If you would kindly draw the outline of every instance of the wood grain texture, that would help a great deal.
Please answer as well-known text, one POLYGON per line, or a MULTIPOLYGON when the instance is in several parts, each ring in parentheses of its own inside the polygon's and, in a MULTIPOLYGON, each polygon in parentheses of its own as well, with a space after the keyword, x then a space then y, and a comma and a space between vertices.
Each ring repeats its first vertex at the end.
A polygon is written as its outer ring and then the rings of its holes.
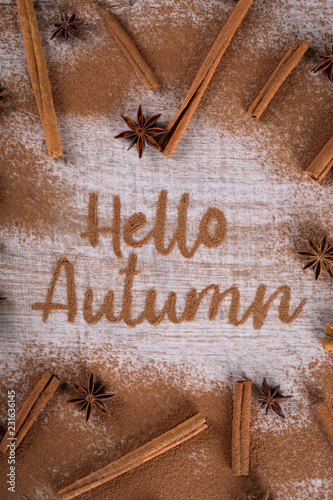
MULTIPOLYGON (((173 3, 172 28, 188 23, 199 27, 192 41, 195 50, 180 48, 177 55, 183 62, 183 73, 175 75, 184 86, 172 85, 162 67, 156 75, 164 77, 161 90, 149 93, 135 78, 127 82, 126 95, 116 112, 83 116, 70 112, 56 113, 64 156, 52 161, 42 152, 45 147, 43 133, 36 111, 23 105, 31 90, 14 1, 0 1, 0 31, 6 35, 6 43, 0 45, 1 77, 14 92, 17 81, 25 92, 15 96, 18 108, 7 117, 1 133, 9 151, 20 143, 27 151, 36 150, 41 176, 52 170, 53 182, 75 191, 45 237, 20 232, 16 225, 3 231, 1 289, 7 300, 1 307, 1 338, 2 378, 5 384, 15 385, 23 376, 24 360, 39 360, 45 367, 68 360, 84 362, 90 367, 97 358, 108 370, 110 353, 120 361, 130 359, 138 369, 145 363, 159 363, 162 371, 175 363, 196 367, 196 388, 205 387, 212 379, 232 384, 236 379, 249 378, 258 384, 266 375, 298 400, 300 388, 292 385, 302 367, 308 374, 311 363, 326 359, 321 340, 326 322, 332 321, 332 283, 328 275, 315 282, 311 271, 304 272, 297 250, 303 250, 308 236, 320 236, 326 232, 333 242, 332 206, 333 184, 329 179, 318 186, 302 172, 333 134, 330 112, 319 106, 324 94, 330 100, 331 87, 324 74, 313 78, 309 70, 314 59, 304 57, 290 77, 290 87, 281 87, 274 111, 258 124, 246 116, 246 111, 279 58, 296 37, 305 39, 316 49, 331 36, 332 0, 284 0, 272 3, 256 0, 247 19, 228 49, 172 158, 166 158, 150 147, 139 162, 134 151, 126 153, 127 144, 112 138, 124 128, 120 112, 133 117, 140 102, 148 115, 161 111, 166 124, 172 118, 186 95, 188 87, 218 31, 234 6, 234 2, 178 2, 173 3), (102 235, 96 249, 79 235, 86 230, 89 193, 99 193, 98 215, 101 225, 107 226, 112 218, 112 201, 115 194, 121 198, 121 228, 132 214, 139 211, 145 213, 148 223, 137 235, 142 236, 153 228, 158 197, 162 190, 168 190, 167 238, 171 238, 176 226, 177 209, 183 193, 189 193, 188 242, 193 244, 197 236, 200 220, 209 207, 216 207, 224 213, 228 224, 227 238, 218 249, 200 248, 191 260, 184 259, 176 248, 165 258, 157 253, 152 242, 136 250, 140 274, 135 277, 133 289, 133 311, 136 316, 142 311, 147 291, 157 289, 157 307, 161 310, 170 291, 177 292, 177 309, 182 312, 188 291, 194 286, 200 291, 210 284, 219 284, 221 291, 236 285, 241 292, 240 315, 251 305, 259 284, 267 285, 267 298, 281 285, 290 285, 292 310, 306 297, 307 302, 302 314, 288 326, 278 320, 278 300, 272 307, 262 328, 256 331, 250 318, 241 328, 228 324, 229 303, 225 302, 216 320, 208 321, 209 299, 203 301, 193 322, 174 325, 166 320, 156 327, 146 323, 130 329, 124 323, 110 324, 104 319, 90 327, 83 319, 82 306, 86 289, 94 289, 96 312, 110 289, 115 290, 115 309, 120 310, 124 277, 118 272, 126 266, 131 249, 122 242, 123 258, 114 256, 109 235, 102 235), (55 266, 62 257, 74 264, 78 311, 75 323, 68 323, 66 311, 53 312, 44 324, 41 312, 32 310, 31 304, 45 300, 55 266), (291 134, 287 126, 291 120, 298 135, 291 134), (270 32, 261 33, 263 24, 272 26, 270 32), (228 98, 228 115, 220 110, 228 98), (232 70, 238 60, 241 77, 232 70), (190 57, 196 52, 198 59, 194 64, 190 57), (220 16, 217 26, 212 11, 220 16)), ((100 47, 104 35, 96 29, 81 46, 48 43, 50 29, 46 21, 55 14, 53 3, 39 0, 37 13, 47 64, 54 78, 60 60, 72 66, 100 47)), ((122 1, 117 14, 127 16, 131 30, 153 59, 160 48, 151 46, 143 31, 157 30, 155 10, 159 12, 160 26, 168 25, 171 16, 167 0, 143 0, 131 6, 122 1)), ((63 274, 55 290, 54 301, 65 303, 65 284, 63 274)), ((290 422, 301 426, 297 404, 288 405, 290 422)), ((35 192, 29 193, 32 205, 39 195, 37 182, 35 192)), ((324 487, 331 491, 332 481, 324 487)), ((12 176, 21 175, 19 168, 12 176)))
MULTIPOLYGON (((303 273, 296 251, 303 224, 315 225, 309 213, 320 219, 318 225, 329 231, 332 225, 329 218, 330 210, 326 202, 332 186, 316 187, 294 169, 293 160, 284 161, 283 172, 276 172, 272 151, 264 151, 267 145, 265 135, 258 137, 251 120, 244 122, 248 132, 247 140, 223 127, 223 140, 219 128, 209 125, 204 115, 210 106, 208 99, 198 115, 193 117, 191 126, 174 158, 166 159, 150 148, 140 163, 134 153, 125 154, 126 144, 112 140, 122 121, 114 116, 114 125, 105 117, 82 118, 66 115, 59 116, 61 138, 64 143, 65 158, 52 162, 40 152, 41 160, 76 190, 76 196, 69 202, 66 217, 55 222, 52 232, 41 241, 33 237, 23 240, 14 230, 6 237, 6 247, 3 252, 3 286, 9 298, 2 306, 2 334, 13 350, 21 351, 27 343, 58 345, 64 350, 78 342, 88 348, 105 337, 124 356, 134 349, 137 354, 154 358, 199 360, 212 375, 222 377, 231 371, 238 377, 246 372, 248 376, 260 376, 269 362, 277 378, 284 376, 284 366, 297 367, 299 354, 306 363, 321 354, 319 337, 325 323, 331 319, 330 304, 330 281, 324 278, 319 285, 313 280, 311 272, 303 273), (267 284, 269 295, 284 283, 292 287, 292 306, 296 306, 302 297, 309 300, 301 316, 291 325, 283 327, 277 318, 276 306, 271 309, 264 326, 259 332, 254 331, 250 320, 240 328, 229 325, 226 316, 228 305, 223 308, 218 319, 211 323, 207 319, 208 302, 201 304, 195 322, 175 326, 166 321, 158 327, 150 327, 146 323, 133 330, 122 324, 114 326, 103 322, 94 326, 86 326, 81 314, 73 325, 68 324, 66 313, 53 313, 45 326, 41 313, 31 310, 32 303, 44 301, 56 263, 62 256, 74 263, 79 309, 88 286, 95 290, 97 309, 108 290, 115 289, 116 307, 120 305, 123 280, 118 271, 126 265, 131 249, 122 244, 124 256, 121 260, 113 255, 109 236, 101 237, 99 246, 94 250, 79 234, 87 229, 87 212, 89 193, 99 192, 99 217, 102 225, 107 225, 112 217, 112 197, 120 195, 122 205, 121 226, 136 211, 143 211, 148 218, 147 230, 153 226, 158 195, 162 189, 168 189, 168 237, 174 232, 178 204, 183 193, 188 192, 190 196, 188 219, 188 241, 193 243, 197 235, 200 218, 209 207, 217 207, 225 214, 228 224, 227 238, 220 248, 211 250, 201 247, 191 261, 183 259, 176 248, 168 257, 161 257, 150 244, 136 251, 141 272, 134 281, 134 311, 141 311, 147 291, 154 286, 158 291, 158 303, 161 308, 170 290, 177 292, 180 311, 191 286, 200 290, 210 283, 218 283, 222 290, 236 284, 241 292, 241 310, 245 311, 253 299, 259 283, 267 284), (264 348, 274 339, 274 355, 264 348)), ((19 33, 13 33, 10 47, 2 46, 3 76, 23 74, 28 90, 29 85, 19 33)), ((43 140, 41 129, 21 113, 11 115, 8 134, 18 129, 27 132, 21 137, 28 148, 31 142, 40 146, 43 140)), ((141 97, 146 99, 146 108, 160 109, 167 97, 172 104, 173 95, 148 94, 140 87, 141 97)), ((319 3, 307 0, 300 3, 299 16, 305 31, 312 23, 309 12, 319 3)), ((64 301, 64 288, 60 284, 54 300, 64 301)), ((128 107, 137 102, 134 88, 128 97, 128 107)), ((15 16, 15 3, 1 7, 15 16)), ((329 8, 329 2, 322 2, 320 8, 323 17, 329 8)), ((319 29, 313 36, 316 42, 322 41, 319 29)), ((68 47, 58 45, 55 50, 68 52, 68 47)), ((284 8, 294 9, 293 3, 285 2, 284 8)), ((274 13, 277 19, 282 9, 281 4, 274 13)), ((286 24, 284 32, 292 31, 286 24)), ((215 100, 212 91, 208 98, 215 100)))

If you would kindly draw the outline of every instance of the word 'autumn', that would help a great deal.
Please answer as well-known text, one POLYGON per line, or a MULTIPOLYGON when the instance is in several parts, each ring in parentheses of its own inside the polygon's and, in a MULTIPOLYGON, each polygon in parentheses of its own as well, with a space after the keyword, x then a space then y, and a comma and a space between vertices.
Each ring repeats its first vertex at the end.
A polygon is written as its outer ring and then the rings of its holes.
MULTIPOLYGON (((210 321, 217 317, 221 303, 226 298, 231 297, 229 312, 229 322, 235 326, 241 325, 252 316, 254 329, 260 329, 274 300, 281 296, 278 312, 280 321, 287 324, 295 320, 302 310, 306 302, 304 298, 293 312, 289 313, 291 292, 289 286, 281 286, 265 301, 267 289, 265 285, 259 285, 254 299, 242 317, 239 319, 240 293, 235 285, 222 292, 217 284, 210 284, 200 292, 194 287, 188 293, 184 309, 181 313, 177 313, 177 294, 171 291, 162 310, 156 312, 156 301, 157 293, 154 288, 147 292, 144 310, 135 318, 132 311, 134 278, 141 272, 137 267, 137 255, 130 254, 127 266, 119 271, 124 277, 124 285, 121 310, 115 313, 115 295, 113 289, 108 292, 101 307, 93 307, 94 297, 92 288, 87 290, 83 304, 83 318, 90 325, 95 324, 104 317, 109 323, 117 323, 122 320, 131 328, 146 320, 153 325, 157 325, 166 318, 173 323, 178 324, 184 321, 193 321, 201 303, 207 295, 212 295, 208 315, 210 321)), ((146 224, 146 217, 141 211, 129 217, 123 228, 123 239, 128 246, 140 247, 147 243, 150 239, 154 239, 156 250, 163 255, 168 255, 177 244, 182 255, 190 259, 201 244, 209 248, 217 247, 222 243, 226 235, 227 225, 223 212, 215 208, 210 208, 201 219, 197 238, 191 249, 188 248, 186 234, 187 221, 188 193, 182 196, 178 212, 177 228, 169 243, 165 245, 165 234, 167 199, 167 193, 163 190, 159 197, 154 228, 142 239, 133 239, 133 234, 146 224), (213 232, 211 225, 215 222, 213 232)), ((51 311, 67 311, 68 322, 74 322, 77 314, 77 300, 74 265, 68 259, 64 258, 57 263, 45 302, 32 304, 32 310, 42 310, 44 323, 49 317, 51 311), (52 302, 55 288, 63 267, 66 274, 67 300, 64 304, 52 302)), ((89 199, 88 220, 88 230, 81 234, 82 239, 88 237, 91 245, 97 247, 100 234, 111 233, 113 250, 117 258, 122 256, 121 248, 120 197, 114 197, 113 204, 114 215, 112 227, 98 227, 97 208, 98 198, 96 194, 92 194, 89 199)))

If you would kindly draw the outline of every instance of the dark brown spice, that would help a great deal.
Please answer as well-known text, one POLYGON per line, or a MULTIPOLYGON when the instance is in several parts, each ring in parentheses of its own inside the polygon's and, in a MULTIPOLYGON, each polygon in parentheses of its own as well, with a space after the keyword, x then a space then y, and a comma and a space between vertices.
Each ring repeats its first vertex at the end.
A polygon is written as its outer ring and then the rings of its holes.
POLYGON ((81 411, 86 410, 86 422, 88 421, 93 407, 97 408, 100 411, 105 414, 109 414, 109 412, 102 401, 107 400, 114 396, 116 393, 104 393, 105 384, 100 385, 100 384, 94 382, 94 375, 92 372, 89 377, 87 387, 85 387, 79 383, 73 381, 72 384, 81 396, 79 397, 71 398, 66 402, 72 403, 76 403, 81 404, 81 408, 78 410, 81 411))
POLYGON ((8 101, 9 93, 0 83, 0 108, 3 108, 8 106, 8 101))
POLYGON ((291 396, 284 396, 279 393, 280 385, 273 388, 269 387, 265 378, 264 377, 262 384, 262 388, 263 394, 260 394, 259 397, 260 408, 266 408, 266 414, 268 414, 270 408, 277 414, 283 418, 286 418, 281 408, 279 403, 286 399, 293 397, 291 396))
POLYGON ((53 23, 56 28, 51 37, 51 39, 63 37, 67 40, 70 34, 75 37, 78 38, 80 37, 79 33, 78 28, 86 22, 83 20, 75 20, 75 13, 69 19, 66 13, 61 15, 61 21, 58 23, 53 23))
POLYGON ((324 44, 325 53, 318 53, 318 55, 322 60, 318 63, 312 68, 313 73, 315 74, 322 71, 328 70, 328 75, 329 79, 333 84, 333 47, 331 51, 326 44, 324 44))
POLYGON ((138 109, 137 116, 137 124, 131 119, 122 115, 121 115, 124 120, 131 130, 127 130, 120 133, 114 138, 127 138, 132 140, 128 148, 129 151, 136 142, 137 144, 137 150, 140 159, 145 149, 145 143, 149 144, 154 147, 158 149, 158 145, 153 136, 159 136, 165 134, 166 130, 158 127, 154 127, 155 124, 161 115, 162 114, 158 114, 150 117, 146 120, 143 114, 141 104, 138 109))
POLYGON ((316 281, 324 270, 326 272, 333 277, 333 272, 331 266, 333 263, 333 247, 328 245, 326 236, 324 236, 319 244, 316 243, 309 239, 309 250, 307 251, 297 252, 303 256, 307 258, 307 262, 303 268, 303 270, 313 268, 316 281))

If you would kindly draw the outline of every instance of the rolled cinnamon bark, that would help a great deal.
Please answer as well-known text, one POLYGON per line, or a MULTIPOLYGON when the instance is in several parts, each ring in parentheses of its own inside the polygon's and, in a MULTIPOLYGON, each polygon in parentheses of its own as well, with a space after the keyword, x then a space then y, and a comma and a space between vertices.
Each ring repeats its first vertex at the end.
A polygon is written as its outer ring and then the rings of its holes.
POLYGON ((115 39, 124 54, 141 79, 149 90, 158 88, 160 85, 157 79, 139 51, 129 34, 124 30, 118 18, 109 9, 102 14, 107 24, 109 30, 115 39))
POLYGON ((52 159, 62 154, 51 90, 48 74, 36 18, 33 2, 32 0, 16 0, 23 38, 29 71, 32 85, 46 140, 49 155, 52 159))
POLYGON ((171 156, 185 130, 203 95, 221 59, 229 45, 236 31, 254 0, 239 0, 235 8, 226 22, 209 52, 206 57, 188 93, 182 106, 178 112, 168 125, 166 134, 161 139, 159 146, 161 152, 167 156, 171 156))
POLYGON ((305 172, 310 178, 317 182, 321 181, 333 166, 333 136, 313 161, 310 165, 305 172))
POLYGON ((232 433, 232 470, 235 475, 249 475, 250 436, 250 424, 252 381, 238 381, 235 385, 233 414, 232 433))
POLYGON ((12 430, 10 427, 0 444, 0 451, 3 453, 7 453, 9 449, 8 447, 13 441, 15 444, 15 448, 17 448, 35 421, 44 405, 45 405, 52 396, 62 381, 50 372, 46 371, 42 377, 29 395, 27 399, 18 413, 15 420, 15 429, 14 436, 12 430))
POLYGON ((247 113, 250 116, 258 119, 262 114, 282 84, 308 49, 310 45, 306 42, 296 39, 292 47, 288 51, 283 58, 272 75, 267 82, 249 109, 247 113))
POLYGON ((58 494, 61 500, 70 500, 86 492, 88 492, 110 480, 131 470, 175 447, 198 434, 207 427, 205 419, 202 415, 198 414, 167 432, 154 439, 153 440, 101 469, 94 472, 58 492, 58 494))

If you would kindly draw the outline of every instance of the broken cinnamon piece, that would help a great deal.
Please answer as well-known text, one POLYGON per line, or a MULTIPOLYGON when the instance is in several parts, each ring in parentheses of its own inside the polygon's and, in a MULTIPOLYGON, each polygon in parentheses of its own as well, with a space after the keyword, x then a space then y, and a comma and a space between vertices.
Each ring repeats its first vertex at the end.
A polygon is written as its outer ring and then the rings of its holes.
POLYGON ((54 393, 62 381, 50 372, 46 371, 32 391, 18 413, 15 420, 15 435, 12 434, 12 428, 6 433, 0 444, 0 452, 5 453, 9 450, 8 446, 13 442, 15 443, 15 448, 17 448, 38 416, 41 410, 54 393))
POLYGON ((316 157, 312 162, 305 172, 310 178, 317 182, 320 182, 330 170, 333 166, 333 136, 316 157))
POLYGON ((96 471, 71 485, 58 492, 59 497, 63 500, 69 500, 76 497, 97 487, 112 479, 129 471, 158 456, 166 451, 175 447, 199 433, 207 427, 205 419, 201 414, 198 414, 174 428, 151 441, 101 469, 96 471))
POLYGON ((333 351, 333 323, 327 323, 325 326, 325 335, 322 339, 322 344, 325 350, 329 351, 333 351))
POLYGON ((158 88, 160 84, 150 68, 139 51, 132 39, 124 29, 119 20, 110 10, 104 11, 103 16, 107 24, 109 30, 115 39, 124 54, 143 82, 149 90, 158 88))
POLYGON ((27 60, 31 81, 46 140, 49 156, 53 158, 59 157, 62 153, 58 131, 50 84, 45 60, 34 9, 33 0, 16 0, 18 10, 27 60))
POLYGON ((319 419, 332 443, 333 443, 333 410, 332 405, 327 402, 324 402, 319 404, 315 405, 315 410, 319 419))
POLYGON ((160 151, 167 156, 171 156, 184 132, 204 93, 221 59, 229 45, 237 29, 245 16, 253 1, 254 0, 239 0, 235 8, 226 22, 206 57, 189 91, 181 108, 169 124, 167 128, 168 132, 160 141, 160 151))
POLYGON ((249 381, 239 381, 235 383, 232 430, 232 470, 235 475, 249 475, 250 434, 251 395, 252 383, 249 379, 249 381))
POLYGON ((258 119, 262 114, 282 84, 292 71, 308 49, 310 45, 306 42, 297 39, 285 55, 270 78, 269 79, 249 109, 247 113, 250 116, 258 119))

